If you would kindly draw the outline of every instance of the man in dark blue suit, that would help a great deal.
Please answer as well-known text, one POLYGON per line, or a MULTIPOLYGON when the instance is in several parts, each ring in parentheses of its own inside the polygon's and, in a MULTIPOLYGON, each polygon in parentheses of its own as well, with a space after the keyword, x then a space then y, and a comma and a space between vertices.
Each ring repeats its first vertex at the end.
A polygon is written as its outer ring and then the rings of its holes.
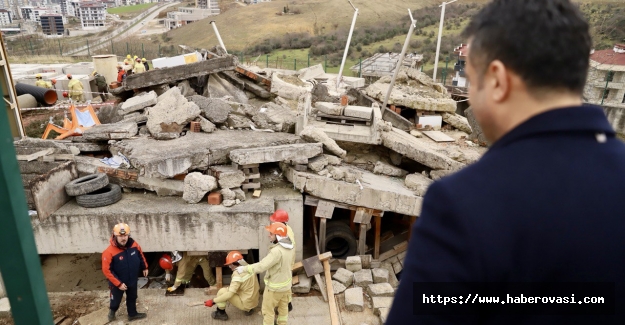
POLYGON ((478 162, 431 185, 424 199, 422 214, 414 226, 399 286, 386 325, 409 324, 623 324, 625 265, 625 145, 617 139, 601 108, 582 104, 582 94, 587 75, 591 45, 588 25, 576 7, 568 0, 494 0, 473 18, 465 32, 470 44, 466 71, 470 82, 469 96, 475 116, 492 146, 478 162), (498 303, 478 304, 488 294, 502 298, 498 303), (561 300, 541 299, 553 296, 561 300))

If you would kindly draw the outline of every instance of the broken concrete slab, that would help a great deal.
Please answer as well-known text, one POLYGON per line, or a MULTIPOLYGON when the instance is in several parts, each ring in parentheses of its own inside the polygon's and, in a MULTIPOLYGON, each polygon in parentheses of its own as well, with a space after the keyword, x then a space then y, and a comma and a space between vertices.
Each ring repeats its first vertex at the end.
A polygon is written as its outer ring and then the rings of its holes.
POLYGON ((261 107, 256 115, 254 115, 252 119, 259 128, 272 130, 278 132, 285 132, 290 133, 294 132, 296 120, 294 113, 290 108, 270 102, 265 104, 261 107))
POLYGON ((69 141, 47 140, 25 137, 19 140, 14 141, 15 150, 17 155, 29 155, 40 151, 46 149, 51 148, 55 151, 51 154, 67 154, 71 153, 68 146, 73 144, 69 141))
POLYGON ((102 105, 96 112, 99 121, 103 124, 107 124, 114 123, 118 122, 122 120, 122 116, 118 115, 119 106, 121 105, 102 105))
POLYGON ((138 74, 134 74, 127 77, 124 83, 124 88, 129 90, 134 89, 144 88, 157 85, 173 83, 183 80, 204 75, 217 73, 222 71, 233 70, 238 62, 236 56, 228 55, 224 57, 220 57, 179 66, 159 69, 155 69, 138 74))
POLYGON ((348 288, 345 286, 341 283, 337 281, 333 280, 332 282, 332 286, 334 295, 335 295, 339 294, 343 292, 348 288))
POLYGON ((412 190, 419 196, 424 196, 426 192, 428 187, 434 182, 430 179, 418 173, 415 174, 410 174, 406 176, 405 181, 405 185, 412 190))
POLYGON ((389 283, 395 290, 399 285, 399 280, 398 280, 393 268, 392 264, 389 262, 384 262, 381 264, 381 268, 386 269, 389 273, 389 283))
POLYGON ((152 91, 139 96, 132 97, 123 102, 120 107, 118 111, 118 115, 125 115, 137 111, 142 110, 147 107, 151 106, 156 105, 158 101, 156 92, 152 91))
POLYGON ((470 134, 469 139, 483 146, 488 146, 489 142, 482 130, 474 115, 471 106, 464 111, 464 112, 472 131, 470 134))
POLYGON ((132 137, 136 135, 138 131, 138 127, 136 123, 131 121, 123 121, 118 123, 108 124, 104 124, 96 125, 90 128, 86 129, 83 133, 83 137, 87 140, 116 140, 127 139, 132 137))
POLYGON ((314 106, 317 110, 318 111, 325 114, 339 116, 343 115, 343 113, 344 107, 336 103, 328 102, 316 102, 314 106))
POLYGON ((367 293, 372 297, 393 297, 394 295, 394 290, 392 286, 387 282, 382 282, 384 283, 376 283, 368 285, 367 289, 367 293))
POLYGON ((230 158, 232 162, 242 165, 265 163, 293 160, 304 158, 308 159, 320 155, 322 152, 322 143, 304 143, 302 144, 295 144, 278 146, 243 149, 237 149, 230 152, 230 158))
POLYGON ((299 78, 304 81, 313 79, 319 77, 324 76, 325 72, 322 65, 321 64, 317 64, 309 67, 298 70, 299 78))
POLYGON ((271 87, 270 92, 284 98, 293 100, 297 100, 299 97, 312 90, 312 84, 303 82, 303 81, 296 77, 276 74, 278 73, 273 73, 271 79, 271 87))
MULTIPOLYGON (((450 96, 442 85, 436 83, 426 75, 416 69, 406 68, 402 68, 398 74, 396 81, 388 101, 388 105, 393 105, 428 111, 447 112, 453 113, 456 109, 456 103, 450 96)), ((366 94, 380 101, 384 100, 391 80, 390 76, 385 76, 369 86, 365 90, 366 94)))
POLYGON ((127 122, 142 123, 147 122, 148 116, 147 118, 147 114, 143 114, 138 112, 134 112, 123 116, 122 122, 127 122))
POLYGON ((360 312, 364 310, 364 304, 363 291, 361 287, 357 287, 353 288, 345 290, 345 308, 349 311, 360 312))
POLYGON ((208 98, 203 96, 195 95, 188 98, 188 99, 196 104, 201 110, 201 114, 213 123, 218 124, 225 123, 232 108, 223 100, 215 98, 208 98))
POLYGON ((432 170, 430 173, 430 177, 434 180, 438 180, 446 176, 454 173, 456 171, 446 170, 432 170))
POLYGON ((328 162, 329 165, 341 165, 342 161, 342 159, 338 157, 332 155, 324 154, 323 156, 325 157, 328 162))
POLYGON ((217 98, 222 98, 226 96, 230 96, 234 98, 235 101, 242 103, 248 103, 248 98, 244 91, 238 88, 226 79, 226 78, 230 79, 231 71, 225 71, 217 74, 209 75, 208 81, 206 85, 204 93, 204 97, 217 98))
POLYGON ((139 175, 147 177, 166 178, 172 178, 176 175, 196 170, 205 171, 211 165, 221 165, 230 163, 228 156, 231 150, 244 148, 264 147, 274 145, 280 145, 297 143, 301 141, 299 137, 292 134, 229 130, 217 130, 212 133, 199 133, 189 132, 183 137, 167 141, 159 141, 147 138, 140 138, 120 141, 111 146, 112 154, 123 153, 131 162, 132 166, 139 170, 139 175))
POLYGON ((299 293, 306 294, 310 292, 312 283, 310 278, 308 277, 304 274, 299 274, 298 276, 299 280, 298 284, 292 286, 292 292, 295 293, 299 293))
POLYGON ((377 174, 385 175, 395 177, 402 177, 407 176, 408 172, 402 169, 383 162, 378 160, 375 164, 373 172, 377 174))
POLYGON ((325 155, 321 155, 317 157, 314 157, 308 161, 308 168, 309 168, 313 171, 318 172, 324 169, 328 164, 328 160, 325 155))
POLYGON ((222 201, 223 206, 227 207, 231 207, 235 205, 236 204, 236 200, 225 200, 224 198, 223 203, 222 201))
POLYGON ((183 199, 188 203, 199 203, 208 192, 216 188, 217 188, 217 182, 214 177, 197 172, 189 173, 185 178, 184 183, 184 188, 183 199))
POLYGON ((343 284, 344 286, 349 287, 353 284, 353 272, 348 270, 344 268, 339 268, 331 278, 343 284))
POLYGON ((356 183, 350 183, 343 181, 337 181, 324 176, 306 172, 300 172, 285 164, 281 163, 280 166, 288 180, 293 184, 296 189, 321 198, 357 206, 361 206, 384 211, 390 211, 413 216, 419 216, 421 210, 422 198, 416 195, 404 186, 403 180, 381 176, 365 171, 361 171, 360 185, 356 183))
MULTIPOLYGON (((220 187, 227 189, 233 188, 240 187, 245 180, 245 175, 242 170, 237 169, 229 165, 219 165, 210 167, 210 172, 218 181, 220 187)), ((224 199, 230 199, 234 200, 236 198, 232 196, 232 198, 224 196, 224 199)))
POLYGON ((153 178, 138 176, 137 180, 133 180, 111 177, 109 177, 110 182, 121 186, 124 188, 128 188, 143 189, 155 192, 159 196, 182 196, 184 192, 184 182, 180 180, 171 179, 153 178))
POLYGON ((401 116, 401 115, 393 111, 388 108, 385 108, 382 113, 382 119, 391 123, 393 125, 392 126, 405 131, 409 131, 413 126, 414 128, 414 123, 401 116))
POLYGON ((210 133, 216 130, 216 126, 208 120, 201 116, 198 116, 198 118, 196 118, 196 121, 200 122, 200 126, 202 131, 208 133, 210 133))
POLYGON ((151 134, 157 139, 174 139, 179 137, 182 130, 187 124, 200 115, 200 109, 194 102, 188 102, 186 98, 181 95, 179 88, 173 87, 161 96, 158 103, 149 110, 147 126, 151 134))
MULTIPOLYGON (((240 96, 245 96, 245 100, 241 101, 241 103, 247 103, 247 98, 246 93, 239 89, 239 88, 248 91, 256 96, 264 99, 268 99, 271 97, 271 93, 264 87, 255 83, 255 82, 250 80, 239 78, 235 72, 231 71, 224 71, 219 74, 220 77, 222 77, 231 83, 237 86, 238 88, 225 86, 224 84, 224 88, 229 89, 233 88, 238 90, 239 94, 232 90, 229 91, 232 96, 238 101, 240 96)), ((212 96, 213 92, 211 88, 211 97, 218 97, 216 96, 212 96)))
POLYGON ((369 119, 373 118, 372 117, 373 111, 373 107, 353 106, 349 105, 351 106, 346 106, 343 113, 344 116, 360 118, 369 119))
POLYGON ((325 149, 343 159, 346 155, 346 151, 339 147, 335 140, 331 139, 325 132, 317 128, 313 127, 307 127, 299 134, 303 139, 310 142, 318 142, 322 143, 325 149))
POLYGON ((472 129, 466 117, 453 113, 443 113, 442 116, 443 121, 451 125, 455 128, 462 131, 468 133, 466 134, 470 134, 472 133, 472 129))
POLYGON ((246 200, 246 195, 244 191, 240 188, 232 188, 234 189, 230 189, 235 193, 235 197, 237 200, 244 201, 246 200))
POLYGON ((220 191, 221 195, 222 193, 223 200, 236 200, 236 196, 235 192, 234 192, 228 188, 222 188, 220 191))
POLYGON ((435 145, 433 145, 426 139, 418 139, 403 131, 395 128, 393 130, 388 132, 383 132, 381 135, 384 146, 397 152, 408 158, 420 163, 433 169, 450 170, 458 170, 464 167, 465 165, 437 152, 435 145))
POLYGON ((251 126, 255 126, 253 122, 248 118, 247 117, 235 114, 230 114, 227 119, 226 123, 227 123, 228 127, 237 128, 237 129, 242 128, 251 128, 251 126))
POLYGON ((40 220, 44 220, 70 200, 70 198, 67 194, 63 186, 78 177, 78 172, 74 161, 69 161, 49 170, 46 174, 40 175, 32 179, 29 183, 34 205, 37 211, 37 215, 40 220))

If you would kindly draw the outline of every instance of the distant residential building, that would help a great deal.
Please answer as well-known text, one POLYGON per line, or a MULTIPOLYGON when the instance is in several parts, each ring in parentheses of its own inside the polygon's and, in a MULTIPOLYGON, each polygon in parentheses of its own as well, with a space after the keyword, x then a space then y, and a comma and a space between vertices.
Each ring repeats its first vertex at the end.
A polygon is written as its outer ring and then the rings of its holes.
POLYGON ((590 57, 590 68, 584 94, 587 102, 600 105, 617 107, 625 109, 625 44, 616 44, 613 49, 593 51, 590 57))
POLYGON ((245 3, 250 4, 255 4, 265 2, 269 2, 272 0, 244 0, 245 3))
POLYGON ((12 16, 11 12, 5 9, 0 9, 0 26, 3 26, 8 25, 12 23, 12 16))
POLYGON ((82 28, 85 30, 94 29, 98 29, 102 28, 106 26, 106 6, 99 2, 81 2, 78 12, 78 16, 80 17, 82 28))
POLYGON ((454 49, 454 53, 457 57, 457 61, 454 66, 455 75, 452 80, 452 86, 456 87, 467 88, 469 85, 468 79, 467 79, 465 70, 466 68, 466 63, 468 44, 462 44, 454 49))
POLYGON ((165 26, 168 30, 180 27, 205 18, 214 15, 218 14, 212 9, 206 9, 187 7, 179 7, 177 11, 168 12, 167 17, 164 21, 165 26))
POLYGON ((11 14, 11 19, 19 19, 21 14, 19 8, 25 6, 29 6, 29 4, 27 0, 0 0, 0 9, 4 9, 8 10, 11 14))
POLYGON ((20 17, 22 18, 20 19, 33 21, 34 17, 34 15, 33 11, 34 7, 30 6, 22 6, 24 7, 20 7, 20 17))
POLYGON ((196 0, 196 8, 203 9, 209 9, 213 12, 212 13, 216 15, 220 13, 220 10, 218 1, 214 0, 196 0))
POLYGON ((63 15, 58 14, 49 14, 40 16, 41 24, 43 33, 47 35, 56 35, 63 36, 65 31, 64 24, 65 24, 63 15))

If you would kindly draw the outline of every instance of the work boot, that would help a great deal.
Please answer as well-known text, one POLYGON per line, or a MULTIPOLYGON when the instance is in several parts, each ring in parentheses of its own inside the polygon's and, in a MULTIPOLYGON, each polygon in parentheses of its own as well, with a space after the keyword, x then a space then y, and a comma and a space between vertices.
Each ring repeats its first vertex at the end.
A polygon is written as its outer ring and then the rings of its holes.
POLYGON ((128 317, 128 321, 132 321, 140 319, 143 319, 147 317, 147 314, 145 313, 137 313, 136 315, 128 317))
POLYGON ((115 314, 116 312, 110 309, 108 315, 108 321, 111 322, 116 318, 115 314))
POLYGON ((290 303, 289 301, 288 306, 288 311, 291 312, 293 308, 291 301, 290 303))
POLYGON ((228 321, 228 316, 225 310, 226 309, 222 309, 216 308, 218 309, 211 314, 213 319, 228 321))
POLYGON ((244 312, 245 316, 250 316, 254 314, 254 308, 253 308, 248 311, 244 312))

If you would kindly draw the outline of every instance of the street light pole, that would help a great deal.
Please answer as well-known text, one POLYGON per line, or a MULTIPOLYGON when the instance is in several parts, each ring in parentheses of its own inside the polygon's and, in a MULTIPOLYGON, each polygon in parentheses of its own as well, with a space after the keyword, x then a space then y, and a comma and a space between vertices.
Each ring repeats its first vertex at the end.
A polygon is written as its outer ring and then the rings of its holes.
POLYGON ((436 79, 438 64, 440 50, 441 40, 443 28, 443 24, 445 12, 446 5, 458 1, 456 0, 455 0, 447 2, 443 2, 441 6, 439 7, 442 7, 441 12, 441 16, 439 25, 439 29, 438 36, 436 52, 434 66, 433 79, 436 83, 436 79))
POLYGON ((336 90, 338 91, 340 84, 342 80, 342 74, 347 56, 354 28, 358 14, 358 9, 354 6, 350 0, 348 0, 350 4, 354 10, 354 13, 352 22, 347 41, 346 46, 340 68, 339 73, 336 84, 336 90))

